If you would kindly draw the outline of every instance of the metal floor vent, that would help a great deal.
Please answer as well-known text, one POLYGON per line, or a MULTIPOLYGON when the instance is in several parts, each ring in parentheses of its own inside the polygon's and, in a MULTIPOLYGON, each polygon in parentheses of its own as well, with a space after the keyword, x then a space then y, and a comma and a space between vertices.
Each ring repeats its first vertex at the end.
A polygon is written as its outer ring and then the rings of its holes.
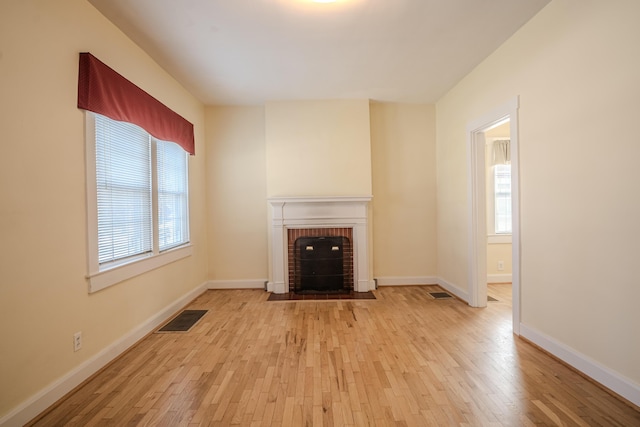
POLYGON ((438 299, 444 299, 453 298, 452 295, 446 292, 430 292, 430 294, 433 298, 438 299))
POLYGON ((177 316, 172 320, 156 332, 186 332, 192 327, 206 314, 207 310, 184 310, 177 316))

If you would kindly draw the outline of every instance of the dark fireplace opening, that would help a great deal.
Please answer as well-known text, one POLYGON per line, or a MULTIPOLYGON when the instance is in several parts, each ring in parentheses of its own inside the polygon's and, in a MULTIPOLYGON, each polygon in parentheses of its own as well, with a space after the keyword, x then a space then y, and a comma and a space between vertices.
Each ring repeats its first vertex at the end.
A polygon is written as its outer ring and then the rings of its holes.
POLYGON ((304 236, 296 239, 294 245, 294 255, 293 287, 295 293, 348 293, 353 287, 353 278, 348 266, 351 261, 345 257, 351 256, 351 247, 349 239, 343 236, 304 236))

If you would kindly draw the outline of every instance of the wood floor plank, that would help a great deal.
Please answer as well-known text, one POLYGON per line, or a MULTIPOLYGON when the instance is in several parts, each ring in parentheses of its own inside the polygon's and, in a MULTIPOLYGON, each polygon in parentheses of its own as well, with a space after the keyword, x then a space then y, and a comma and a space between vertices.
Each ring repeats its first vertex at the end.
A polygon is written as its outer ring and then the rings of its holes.
POLYGON ((623 402, 527 342, 514 337, 511 331, 511 285, 490 285, 487 293, 495 298, 485 309, 472 308, 457 299, 435 300, 428 292, 443 291, 437 286, 384 287, 375 291, 376 300, 293 301, 267 302, 268 293, 255 290, 209 290, 190 304, 189 309, 207 309, 207 313, 190 332, 175 334, 151 334, 109 366, 29 425, 36 426, 105 426, 109 425, 154 426, 449 426, 613 425, 618 426, 640 425, 640 409, 623 402))

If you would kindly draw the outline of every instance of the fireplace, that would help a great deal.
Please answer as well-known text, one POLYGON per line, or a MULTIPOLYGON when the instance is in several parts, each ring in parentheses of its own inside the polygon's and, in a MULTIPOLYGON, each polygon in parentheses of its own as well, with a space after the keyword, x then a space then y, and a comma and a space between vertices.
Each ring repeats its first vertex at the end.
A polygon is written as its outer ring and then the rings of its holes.
POLYGON ((290 290, 299 293, 347 293, 353 290, 353 252, 351 238, 352 230, 347 228, 339 228, 335 229, 288 229, 288 257, 290 290))
POLYGON ((366 292, 373 288, 369 279, 368 212, 369 197, 289 197, 269 199, 272 217, 270 256, 272 271, 267 290, 277 293, 314 291, 327 292, 366 292), (339 255, 341 260, 332 259, 339 255))

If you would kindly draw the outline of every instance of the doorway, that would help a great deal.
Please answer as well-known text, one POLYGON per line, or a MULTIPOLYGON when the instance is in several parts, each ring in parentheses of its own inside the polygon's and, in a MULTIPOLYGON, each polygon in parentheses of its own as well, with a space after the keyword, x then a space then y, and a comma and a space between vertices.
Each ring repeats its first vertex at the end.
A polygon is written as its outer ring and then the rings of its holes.
MULTIPOLYGON (((510 147, 510 121, 506 122, 484 132, 486 143, 486 165, 487 249, 487 280, 488 284, 511 286, 512 278, 512 263, 511 176, 510 147)), ((491 295, 488 301, 492 301, 491 295)))
POLYGON ((511 158, 511 201, 512 223, 512 288, 513 332, 519 336, 520 324, 520 240, 519 217, 519 173, 518 150, 518 124, 517 119, 518 97, 489 112, 482 117, 470 123, 467 128, 468 176, 468 209, 469 233, 468 240, 469 266, 468 279, 470 294, 469 304, 474 307, 486 307, 487 303, 487 225, 486 192, 486 150, 485 133, 501 125, 509 123, 511 158))

